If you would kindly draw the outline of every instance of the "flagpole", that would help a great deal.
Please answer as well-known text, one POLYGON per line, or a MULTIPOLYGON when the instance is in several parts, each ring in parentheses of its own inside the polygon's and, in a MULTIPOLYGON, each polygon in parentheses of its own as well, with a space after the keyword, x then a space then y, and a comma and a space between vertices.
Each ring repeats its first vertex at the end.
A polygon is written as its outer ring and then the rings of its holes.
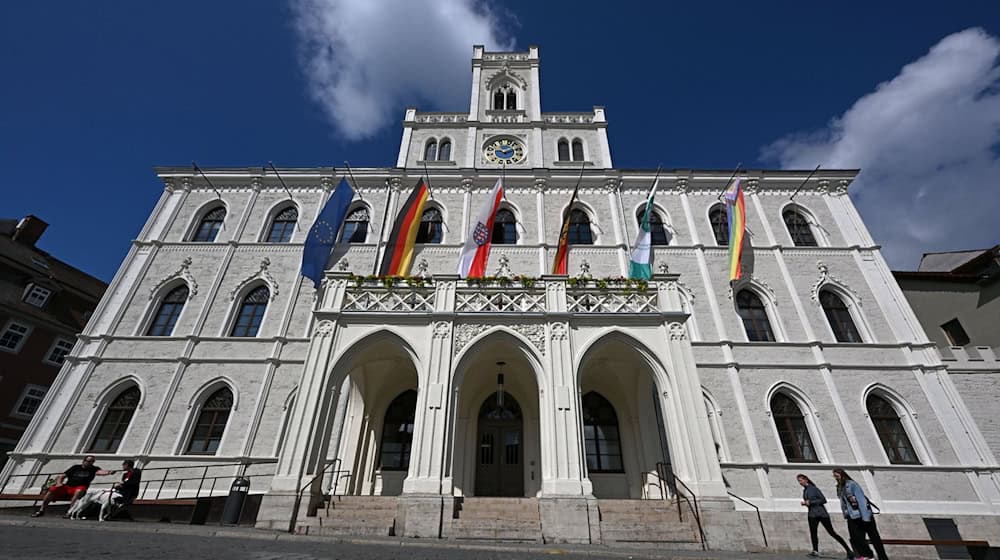
POLYGON ((585 167, 585 162, 581 162, 581 168, 579 176, 571 197, 570 203, 567 209, 561 224, 559 235, 557 239, 556 250, 557 258, 559 254, 559 248, 563 243, 564 237, 567 238, 566 252, 567 266, 567 275, 568 273, 568 234, 569 220, 572 212, 573 206, 577 198, 578 190, 581 183, 585 167))
POLYGON ((360 191, 357 181, 353 174, 352 168, 347 160, 343 160, 348 170, 349 175, 351 178, 351 182, 353 182, 354 190, 360 200, 364 200, 363 196, 360 191))
POLYGON ((220 200, 222 199, 221 194, 207 176, 196 163, 192 160, 192 165, 194 170, 202 176, 212 189, 217 195, 220 200))
POLYGON ((817 164, 816 168, 812 171, 793 193, 790 197, 790 200, 793 200, 794 198, 801 190, 812 176, 819 170, 820 166, 821 165, 817 164))
POLYGON ((386 182, 386 196, 385 207, 382 221, 380 225, 378 240, 375 247, 375 251, 372 276, 378 274, 380 248, 383 241, 385 227, 390 205, 391 191, 391 181, 387 177, 386 182))
POLYGON ((738 172, 741 166, 741 161, 736 167, 733 172, 729 179, 728 179, 719 193, 717 197, 717 200, 722 198, 723 195, 731 182, 738 172))
POLYGON ((423 165, 425 173, 426 183, 427 181, 428 198, 433 199, 433 195, 429 173, 428 168, 427 170, 426 162, 424 162, 423 165))
MULTIPOLYGON (((289 199, 294 201, 292 194, 288 188, 284 181, 271 161, 268 161, 268 164, 271 168, 276 176, 279 180, 283 188, 289 196, 289 199)), ((264 171, 266 175, 266 167, 264 171)))

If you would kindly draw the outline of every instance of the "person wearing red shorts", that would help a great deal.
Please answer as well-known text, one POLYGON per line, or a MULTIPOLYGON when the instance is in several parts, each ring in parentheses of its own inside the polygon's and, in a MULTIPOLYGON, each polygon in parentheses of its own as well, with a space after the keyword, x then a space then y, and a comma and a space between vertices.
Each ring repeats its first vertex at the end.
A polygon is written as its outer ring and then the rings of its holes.
POLYGON ((44 515, 46 506, 53 501, 70 500, 70 507, 84 494, 95 477, 113 474, 116 471, 105 471, 95 465, 95 457, 89 455, 84 457, 82 464, 73 466, 58 476, 54 484, 47 491, 40 509, 32 514, 32 518, 44 515))

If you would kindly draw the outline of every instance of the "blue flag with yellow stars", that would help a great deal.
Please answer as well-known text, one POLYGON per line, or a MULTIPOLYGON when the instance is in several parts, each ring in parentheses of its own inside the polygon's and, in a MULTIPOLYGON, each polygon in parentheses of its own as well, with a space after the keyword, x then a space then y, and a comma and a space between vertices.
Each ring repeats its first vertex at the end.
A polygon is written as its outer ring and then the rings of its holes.
POLYGON ((342 179, 312 226, 305 241, 301 267, 301 275, 314 281, 315 289, 319 288, 326 269, 326 265, 354 196, 354 191, 345 179, 342 179))

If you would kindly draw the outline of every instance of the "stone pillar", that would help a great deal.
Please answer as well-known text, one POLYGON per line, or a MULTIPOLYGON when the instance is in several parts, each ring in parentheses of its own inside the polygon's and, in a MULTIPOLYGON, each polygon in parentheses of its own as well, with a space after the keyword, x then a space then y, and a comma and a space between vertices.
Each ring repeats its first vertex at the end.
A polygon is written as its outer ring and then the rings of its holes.
MULTIPOLYGON (((258 526, 268 528, 286 527, 298 505, 297 494, 303 485, 320 473, 325 466, 325 459, 329 437, 330 417, 334 411, 333 403, 340 397, 338 393, 343 376, 328 373, 334 354, 336 321, 320 320, 314 329, 288 428, 285 442, 282 448, 268 494, 264 496, 258 516, 258 526)), ((346 273, 328 273, 327 284, 322 303, 324 311, 339 311, 347 284, 346 273)), ((299 510, 303 511, 308 502, 306 497, 299 510)), ((321 489, 321 476, 315 487, 321 489)))

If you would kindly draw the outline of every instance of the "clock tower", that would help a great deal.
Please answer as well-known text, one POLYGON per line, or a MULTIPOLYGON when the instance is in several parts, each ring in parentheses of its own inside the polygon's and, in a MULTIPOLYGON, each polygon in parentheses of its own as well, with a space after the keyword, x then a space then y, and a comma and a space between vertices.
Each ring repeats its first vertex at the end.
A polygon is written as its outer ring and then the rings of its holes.
POLYGON ((415 108, 408 108, 405 115, 402 140, 397 162, 397 167, 460 168, 486 169, 504 167, 515 169, 578 167, 605 169, 613 168, 607 134, 607 123, 603 106, 584 112, 541 113, 538 47, 532 46, 521 52, 488 52, 481 46, 473 46, 470 108, 465 112, 422 112, 415 108))

